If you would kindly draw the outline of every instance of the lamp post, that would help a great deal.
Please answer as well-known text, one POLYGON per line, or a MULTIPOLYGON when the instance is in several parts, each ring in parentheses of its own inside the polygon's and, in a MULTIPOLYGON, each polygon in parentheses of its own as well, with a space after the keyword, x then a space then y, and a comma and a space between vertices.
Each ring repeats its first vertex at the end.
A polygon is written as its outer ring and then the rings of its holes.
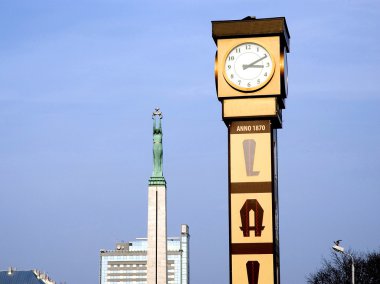
POLYGON ((355 274, 354 259, 352 255, 344 251, 344 248, 341 246, 339 244, 341 240, 338 240, 333 243, 336 245, 332 246, 333 250, 339 253, 341 253, 345 255, 347 255, 351 258, 352 268, 352 284, 355 284, 355 274))

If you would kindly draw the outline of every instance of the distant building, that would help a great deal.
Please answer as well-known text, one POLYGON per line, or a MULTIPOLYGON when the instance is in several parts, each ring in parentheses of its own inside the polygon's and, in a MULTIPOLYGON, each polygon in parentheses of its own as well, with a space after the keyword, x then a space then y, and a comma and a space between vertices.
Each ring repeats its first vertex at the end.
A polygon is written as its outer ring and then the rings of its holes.
POLYGON ((0 283, 3 284, 56 284, 48 275, 37 270, 23 271, 17 271, 13 268, 9 268, 8 271, 0 271, 0 283))
MULTIPOLYGON (((147 284, 147 251, 148 243, 146 238, 139 238, 134 241, 130 242, 117 243, 115 250, 101 250, 100 255, 100 284, 147 284)), ((167 272, 168 284, 189 284, 189 229, 187 225, 181 225, 181 237, 167 238, 167 272)))

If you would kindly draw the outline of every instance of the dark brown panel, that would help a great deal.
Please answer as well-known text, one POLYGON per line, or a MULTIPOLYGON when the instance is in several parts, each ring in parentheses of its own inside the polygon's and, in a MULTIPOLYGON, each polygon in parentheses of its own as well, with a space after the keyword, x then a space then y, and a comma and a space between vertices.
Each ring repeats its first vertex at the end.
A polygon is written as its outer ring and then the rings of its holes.
POLYGON ((273 243, 240 243, 238 244, 231 244, 231 254, 273 254, 273 243))
POLYGON ((230 126, 230 134, 238 134, 257 133, 270 133, 270 121, 268 120, 255 120, 253 121, 233 121, 230 126))
POLYGON ((270 182, 246 182, 242 183, 231 183, 230 186, 230 192, 231 194, 250 193, 271 193, 272 191, 272 183, 270 182))

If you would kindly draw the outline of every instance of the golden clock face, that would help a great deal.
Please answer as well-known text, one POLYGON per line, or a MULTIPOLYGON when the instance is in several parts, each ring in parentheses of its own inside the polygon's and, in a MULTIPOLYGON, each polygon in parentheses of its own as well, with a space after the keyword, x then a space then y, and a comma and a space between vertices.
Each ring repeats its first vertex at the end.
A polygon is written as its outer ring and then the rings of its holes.
POLYGON ((269 51, 259 44, 252 42, 245 42, 234 47, 228 52, 225 58, 224 63, 223 76, 230 86, 240 91, 249 92, 257 90, 265 86, 272 78, 275 68, 275 62, 269 51))

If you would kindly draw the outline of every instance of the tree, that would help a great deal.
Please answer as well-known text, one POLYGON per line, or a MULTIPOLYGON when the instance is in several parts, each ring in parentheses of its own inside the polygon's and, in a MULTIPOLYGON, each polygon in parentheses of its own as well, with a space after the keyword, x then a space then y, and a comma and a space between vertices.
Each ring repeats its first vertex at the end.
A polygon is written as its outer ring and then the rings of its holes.
MULTIPOLYGON (((331 254, 331 260, 326 260, 325 257, 322 261, 322 267, 314 273, 309 274, 307 277, 307 283, 312 284, 351 284, 351 258, 345 254, 333 252, 331 254)), ((371 252, 364 254, 360 254, 350 250, 347 252, 353 256, 355 265, 355 284, 380 284, 380 251, 371 252)))

